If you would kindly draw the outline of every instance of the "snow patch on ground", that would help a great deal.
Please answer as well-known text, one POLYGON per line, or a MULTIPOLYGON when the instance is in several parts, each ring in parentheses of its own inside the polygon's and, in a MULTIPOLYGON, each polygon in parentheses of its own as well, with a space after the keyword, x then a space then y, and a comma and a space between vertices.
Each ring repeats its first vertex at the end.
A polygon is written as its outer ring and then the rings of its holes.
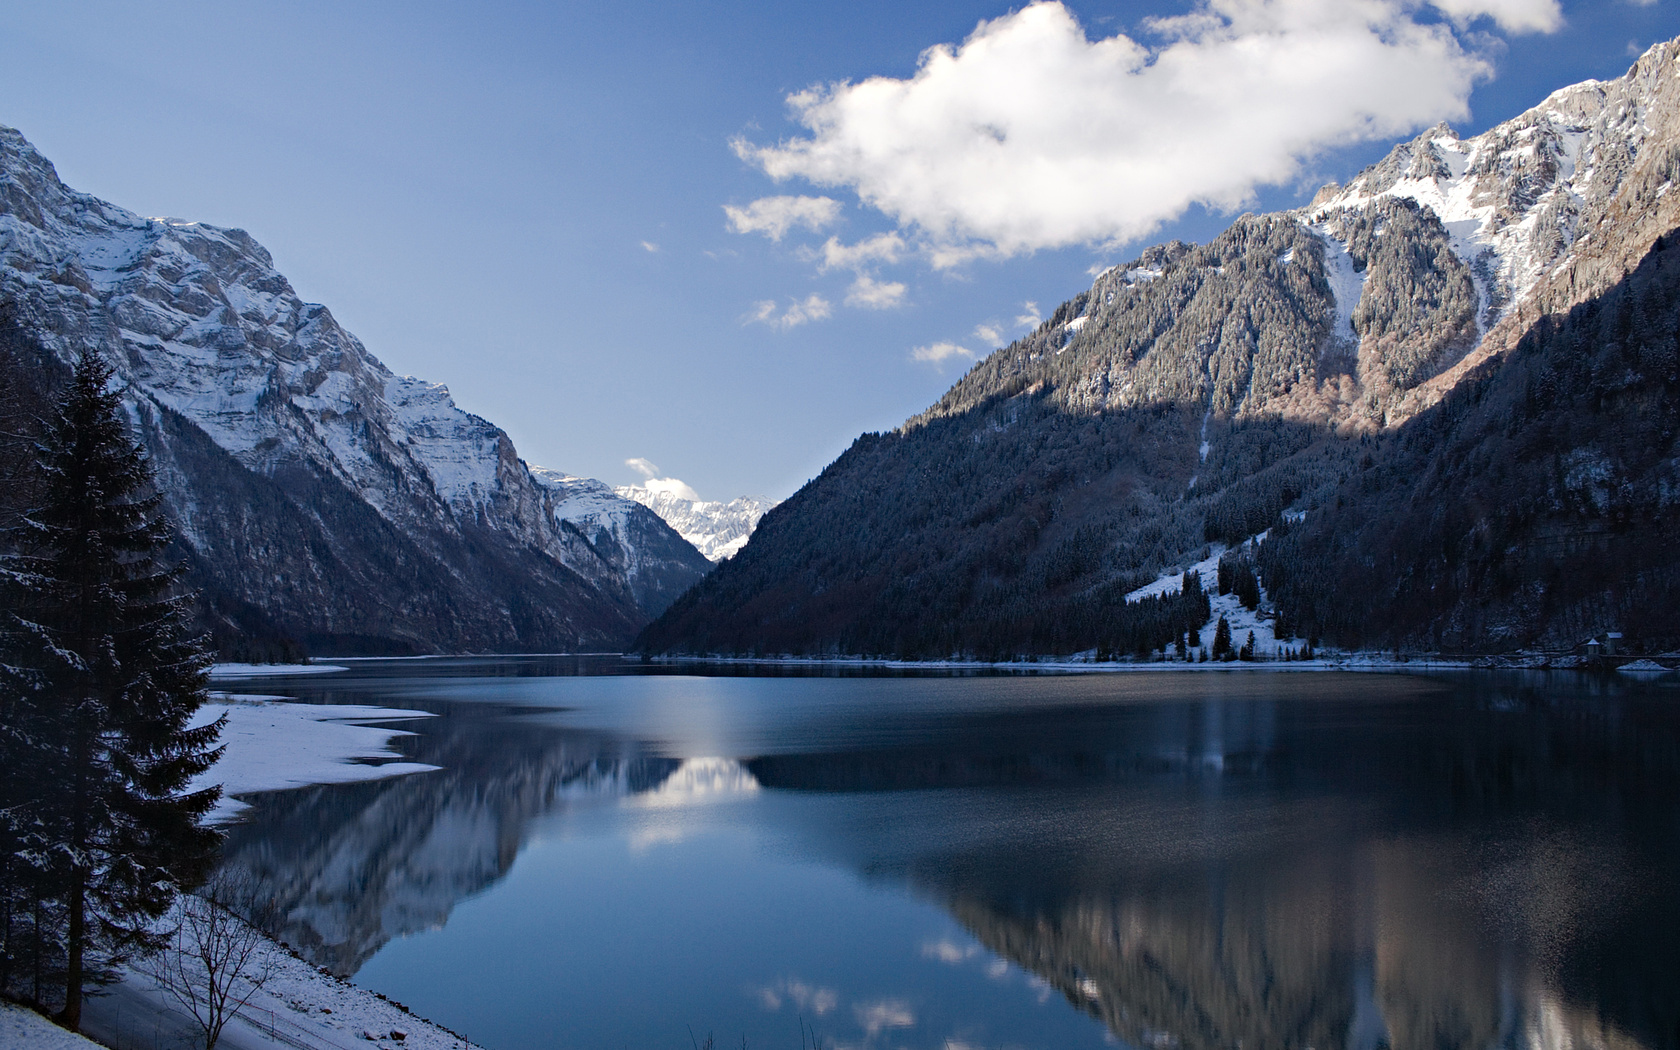
POLYGON ((0 1001, 0 1047, 10 1048, 27 1046, 33 1050, 101 1050, 100 1045, 80 1035, 69 1032, 34 1011, 0 1001))
MULTIPOLYGON (((276 942, 265 941, 259 946, 254 971, 271 965, 273 974, 240 1014, 228 1022, 217 1045, 232 1050, 373 1050, 477 1050, 458 1034, 412 1014, 397 1003, 313 967, 276 942)), ((125 969, 122 981, 85 1007, 84 1028, 110 1045, 151 1047, 161 1033, 163 1046, 187 1046, 190 1036, 202 1041, 189 1018, 138 962, 125 969)), ((90 1044, 30 1044, 31 1050, 85 1050, 90 1044)), ((11 1047, 3 1038, 4 1029, 0 1027, 0 1045, 11 1047)))
POLYGON ((375 727, 365 723, 432 717, 429 713, 358 705, 316 705, 284 702, 284 698, 212 694, 213 701, 200 709, 194 724, 208 724, 224 714, 229 718, 219 740, 225 749, 219 761, 190 784, 191 791, 220 784, 224 794, 208 819, 215 824, 232 820, 249 807, 232 796, 319 784, 371 780, 435 770, 437 766, 404 761, 390 743, 395 737, 413 735, 403 730, 375 727))
MULTIPOLYGON (((1128 594, 1125 600, 1130 601, 1182 591, 1184 571, 1199 575, 1204 593, 1208 595, 1211 608, 1210 620, 1200 628, 1200 646, 1210 650, 1219 618, 1224 615, 1230 629, 1233 648, 1241 648, 1252 631, 1254 636, 1256 655, 1262 660, 1278 659, 1282 647, 1299 645, 1295 638, 1279 638, 1275 632, 1275 620, 1268 612, 1269 605, 1262 585, 1260 606, 1255 610, 1245 608, 1234 594, 1219 595, 1217 591, 1219 558, 1229 549, 1221 544, 1213 544, 1208 557, 1182 570, 1164 574, 1153 582, 1128 594)), ((1262 533, 1240 546, 1248 549, 1263 542, 1266 534, 1262 533)))

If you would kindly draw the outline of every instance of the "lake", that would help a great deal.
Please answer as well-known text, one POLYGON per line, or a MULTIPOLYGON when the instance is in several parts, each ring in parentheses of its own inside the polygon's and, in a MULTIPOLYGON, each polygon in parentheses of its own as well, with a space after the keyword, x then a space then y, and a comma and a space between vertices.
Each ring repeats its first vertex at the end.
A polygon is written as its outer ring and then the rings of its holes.
POLYGON ((1362 674, 1232 671, 1054 675, 843 675, 659 668, 595 657, 356 662, 347 674, 264 680, 244 691, 433 711, 399 749, 442 770, 384 781, 263 794, 227 842, 225 865, 257 876, 280 903, 283 938, 310 959, 496 1050, 688 1048, 715 1034, 719 1047, 1085 1048, 1680 1047, 1680 674, 1647 683, 1556 673, 1362 674))

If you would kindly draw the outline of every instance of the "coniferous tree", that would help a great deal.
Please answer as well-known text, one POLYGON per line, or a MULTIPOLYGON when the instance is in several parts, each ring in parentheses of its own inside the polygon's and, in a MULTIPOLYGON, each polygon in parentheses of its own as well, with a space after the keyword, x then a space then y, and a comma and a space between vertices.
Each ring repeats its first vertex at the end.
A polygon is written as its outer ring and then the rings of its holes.
POLYGON ((1226 659, 1232 652, 1231 638, 1231 632, 1227 618, 1221 614, 1216 626, 1212 650, 1212 657, 1216 660, 1226 659))
POLYGON ((41 504, 25 515, 0 576, 6 614, 0 625, 0 762, 3 766, 0 834, 10 850, 6 886, 7 980, 20 985, 28 962, 31 998, 44 1000, 43 974, 62 988, 60 1022, 74 1031, 80 1022, 84 985, 103 983, 126 954, 156 946, 148 925, 165 912, 180 889, 203 879, 219 838, 200 824, 220 789, 185 792, 189 780, 213 764, 221 722, 188 728, 204 698, 209 654, 190 628, 187 598, 176 593, 176 573, 159 560, 170 537, 143 453, 127 432, 110 370, 94 353, 84 354, 40 445, 41 504), (14 941, 13 918, 26 916, 28 938, 14 941), (29 960, 17 959, 14 946, 27 947, 29 960))

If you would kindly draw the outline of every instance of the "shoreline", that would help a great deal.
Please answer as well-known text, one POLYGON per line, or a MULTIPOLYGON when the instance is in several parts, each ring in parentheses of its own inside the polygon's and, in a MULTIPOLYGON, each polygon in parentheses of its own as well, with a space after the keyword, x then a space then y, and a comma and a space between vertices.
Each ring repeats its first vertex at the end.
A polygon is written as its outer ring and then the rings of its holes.
MULTIPOLYGON (((981 670, 1100 674, 1164 672, 1378 672, 1482 670, 1538 670, 1586 673, 1618 671, 1619 667, 1606 664, 1590 665, 1586 658, 1548 654, 1519 654, 1507 656, 1448 657, 1427 655, 1395 657, 1369 653, 1340 653, 1306 660, 1267 659, 1198 662, 1177 660, 1137 661, 1105 661, 1070 659, 1026 659, 1002 661, 964 660, 909 660, 881 657, 833 657, 685 655, 638 656, 626 653, 625 659, 651 665, 730 665, 798 667, 875 668, 899 670, 981 670)), ((1654 657, 1629 658, 1628 673, 1668 674, 1680 669, 1657 664, 1654 657)), ((1659 654, 1659 659, 1680 660, 1675 654, 1659 654)))

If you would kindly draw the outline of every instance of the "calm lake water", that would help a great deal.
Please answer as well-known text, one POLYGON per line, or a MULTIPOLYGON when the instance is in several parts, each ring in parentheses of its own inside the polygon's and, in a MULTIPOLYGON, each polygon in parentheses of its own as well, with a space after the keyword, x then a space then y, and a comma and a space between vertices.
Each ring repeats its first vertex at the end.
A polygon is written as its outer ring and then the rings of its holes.
POLYGON ((1680 1032, 1680 686, 1540 675, 1402 675, 1248 672, 896 677, 646 673, 613 660, 535 659, 359 662, 349 674, 262 681, 246 691, 435 711, 400 747, 443 770, 389 781, 266 794, 228 840, 226 864, 259 874, 281 901, 285 939, 311 959, 497 1050, 681 1048, 714 1032, 721 1048, 839 1047, 998 1048, 1678 1047, 1680 1032))

